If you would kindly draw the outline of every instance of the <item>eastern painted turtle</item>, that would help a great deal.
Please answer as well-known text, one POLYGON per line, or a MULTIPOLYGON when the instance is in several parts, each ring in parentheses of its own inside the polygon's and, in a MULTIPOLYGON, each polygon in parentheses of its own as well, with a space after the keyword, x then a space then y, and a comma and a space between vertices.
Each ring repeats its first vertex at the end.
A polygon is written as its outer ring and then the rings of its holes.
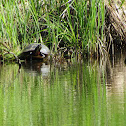
POLYGON ((29 45, 28 45, 18 57, 19 59, 23 60, 28 59, 26 60, 39 59, 43 59, 47 58, 50 53, 50 51, 48 47, 43 44, 38 43, 34 43, 29 45))

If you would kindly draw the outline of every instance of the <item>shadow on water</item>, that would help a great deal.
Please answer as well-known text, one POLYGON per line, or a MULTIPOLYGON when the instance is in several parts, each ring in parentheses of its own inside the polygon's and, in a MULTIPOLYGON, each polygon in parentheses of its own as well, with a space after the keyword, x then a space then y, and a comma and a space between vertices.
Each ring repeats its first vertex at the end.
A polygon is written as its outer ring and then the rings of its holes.
POLYGON ((97 61, 95 60, 85 61, 87 60, 82 60, 81 62, 75 61, 53 64, 55 63, 31 62, 23 63, 19 73, 18 70, 19 66, 16 64, 6 64, 0 65, 0 106, 1 110, 0 115, 0 125, 32 125, 36 126, 41 125, 50 126, 54 125, 56 126, 69 125, 80 126, 103 125, 115 125, 116 124, 121 125, 125 124, 125 107, 126 97, 125 89, 126 91, 125 82, 126 84, 125 75, 125 54, 122 50, 118 50, 113 57, 110 57, 110 59, 97 61))

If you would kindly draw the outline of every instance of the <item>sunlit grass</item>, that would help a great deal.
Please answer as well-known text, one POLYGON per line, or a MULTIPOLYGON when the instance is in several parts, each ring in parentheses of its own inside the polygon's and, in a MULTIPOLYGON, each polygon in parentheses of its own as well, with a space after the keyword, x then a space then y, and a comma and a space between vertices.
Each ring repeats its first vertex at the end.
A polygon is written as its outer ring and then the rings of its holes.
POLYGON ((59 46, 60 45, 67 47, 75 47, 73 48, 78 49, 82 48, 83 50, 88 49, 89 53, 92 49, 96 49, 97 42, 99 45, 99 41, 97 41, 97 36, 103 43, 104 27, 104 19, 105 14, 104 9, 104 2, 101 0, 83 1, 83 0, 67 2, 66 0, 60 1, 55 1, 57 0, 47 2, 46 0, 42 1, 37 0, 22 0, 19 2, 18 0, 14 1, 1 1, 0 4, 0 31, 1 29, 0 38, 1 36, 0 42, 5 43, 8 47, 9 45, 9 50, 13 51, 16 50, 18 44, 22 50, 28 43, 33 43, 36 39, 36 41, 40 40, 42 43, 42 41, 46 44, 52 49, 55 47, 55 52, 59 46))

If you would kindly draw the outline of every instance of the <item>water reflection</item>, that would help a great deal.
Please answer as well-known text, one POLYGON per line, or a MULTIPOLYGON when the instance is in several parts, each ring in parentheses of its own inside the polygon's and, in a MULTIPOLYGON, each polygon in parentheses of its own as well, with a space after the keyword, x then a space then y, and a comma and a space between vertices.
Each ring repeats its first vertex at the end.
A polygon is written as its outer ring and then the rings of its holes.
POLYGON ((4 65, 0 67, 0 105, 1 110, 0 115, 4 122, 0 120, 0 125, 48 125, 53 125, 57 126, 61 125, 71 125, 75 126, 80 125, 88 126, 93 125, 113 125, 116 123, 119 125, 123 125, 124 119, 124 114, 126 98, 126 86, 125 74, 126 69, 124 61, 125 61, 125 54, 120 52, 113 57, 103 62, 101 61, 99 62, 95 60, 89 61, 82 60, 80 63, 76 61, 72 62, 57 63, 55 64, 51 63, 35 62, 27 62, 22 63, 21 71, 18 73, 19 64, 12 64, 4 65), (119 120, 118 117, 122 117, 119 120), (103 80, 105 76, 105 81, 103 80))
POLYGON ((123 125, 124 124, 124 120, 122 119, 125 112, 124 110, 126 109, 125 107, 126 99, 126 65, 125 63, 126 53, 125 49, 121 49, 115 48, 115 54, 109 58, 111 59, 107 61, 106 70, 106 95, 107 99, 108 111, 112 113, 113 115, 113 120, 111 116, 110 119, 113 121, 111 122, 116 122, 118 117, 122 117, 118 120, 119 125, 123 125))
POLYGON ((31 62, 23 62, 22 65, 21 69, 24 69, 25 71, 26 72, 33 75, 39 75, 40 74, 44 77, 45 77, 49 76, 50 70, 50 63, 48 62, 43 62, 33 61, 31 62))
POLYGON ((119 93, 123 93, 125 89, 126 81, 126 77, 125 79, 126 73, 126 66, 125 62, 126 54, 125 50, 115 50, 115 55, 113 56, 111 56, 110 60, 107 61, 106 70, 106 78, 107 76, 106 81, 107 89, 111 90, 112 92, 119 93))

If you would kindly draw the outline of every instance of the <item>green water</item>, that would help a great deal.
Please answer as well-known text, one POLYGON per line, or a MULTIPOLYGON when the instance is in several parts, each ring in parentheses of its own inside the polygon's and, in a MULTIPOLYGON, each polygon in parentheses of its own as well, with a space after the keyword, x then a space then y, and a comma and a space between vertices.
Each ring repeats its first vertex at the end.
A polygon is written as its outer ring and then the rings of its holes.
MULTIPOLYGON (((125 122, 126 118, 125 114, 126 110, 126 91, 124 83, 126 83, 125 77, 122 82, 117 75, 117 80, 113 77, 109 75, 116 68, 112 66, 112 63, 106 62, 107 66, 104 69, 104 65, 96 61, 92 62, 83 61, 81 62, 70 62, 62 64, 59 63, 54 65, 54 64, 37 63, 33 64, 24 64, 19 71, 18 68, 20 67, 16 64, 5 64, 0 66, 0 125, 3 126, 105 126, 116 125, 121 126, 126 124, 125 122), (119 89, 116 83, 118 79, 121 84, 119 89)), ((119 72, 116 69, 113 75, 119 72)), ((122 71, 126 67, 123 65, 122 71)), ((115 65, 116 67, 121 66, 119 65, 115 65)))

